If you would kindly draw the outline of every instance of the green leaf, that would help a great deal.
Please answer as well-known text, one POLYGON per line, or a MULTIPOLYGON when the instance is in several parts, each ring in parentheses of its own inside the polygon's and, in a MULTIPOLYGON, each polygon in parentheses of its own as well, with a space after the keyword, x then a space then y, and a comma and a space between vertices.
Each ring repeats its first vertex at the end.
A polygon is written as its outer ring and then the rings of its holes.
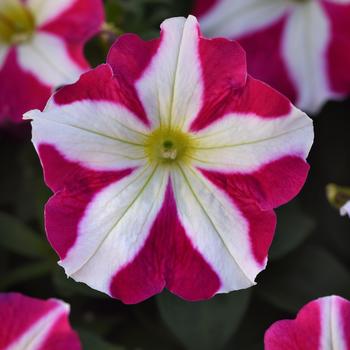
POLYGON ((39 263, 33 263, 27 264, 18 268, 12 269, 10 273, 2 277, 0 281, 0 290, 8 289, 17 284, 32 280, 36 278, 42 277, 50 273, 51 266, 51 262, 41 262, 39 263))
POLYGON ((330 253, 322 247, 305 247, 304 248, 273 265, 269 266, 259 277, 261 281, 256 288, 259 294, 274 305, 280 308, 294 313, 300 309, 303 305, 310 301, 319 297, 335 294, 342 296, 348 299, 350 298, 350 275, 346 268, 330 253))
POLYGON ((157 301, 160 312, 163 319, 166 324, 184 346, 189 350, 206 350, 221 349, 227 342, 237 329, 245 313, 249 303, 250 297, 250 290, 245 290, 224 295, 218 295, 212 299, 207 301, 193 303, 187 302, 167 292, 164 293, 157 297, 157 301))
POLYGON ((107 343, 107 342, 102 339, 97 335, 91 332, 84 330, 80 330, 79 332, 80 338, 82 342, 83 348, 85 350, 125 350, 125 348, 107 343))
POLYGON ((17 254, 32 258, 39 258, 51 256, 51 251, 47 242, 38 235, 27 226, 20 221, 16 218, 6 213, 0 212, 0 247, 17 254))
POLYGON ((303 211, 299 208, 298 204, 294 201, 282 207, 277 210, 277 227, 275 236, 269 254, 269 259, 274 260, 279 259, 291 252, 301 244, 309 236, 316 225, 315 221, 303 211))

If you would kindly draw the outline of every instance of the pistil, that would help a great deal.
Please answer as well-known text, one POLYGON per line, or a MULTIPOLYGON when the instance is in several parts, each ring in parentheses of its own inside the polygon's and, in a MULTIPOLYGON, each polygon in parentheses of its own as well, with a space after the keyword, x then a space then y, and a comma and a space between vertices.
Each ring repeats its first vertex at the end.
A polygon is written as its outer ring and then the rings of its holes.
POLYGON ((14 3, 0 6, 0 42, 10 45, 17 45, 28 41, 32 36, 34 32, 35 28, 35 20, 33 16, 29 10, 22 4, 18 3, 14 3))

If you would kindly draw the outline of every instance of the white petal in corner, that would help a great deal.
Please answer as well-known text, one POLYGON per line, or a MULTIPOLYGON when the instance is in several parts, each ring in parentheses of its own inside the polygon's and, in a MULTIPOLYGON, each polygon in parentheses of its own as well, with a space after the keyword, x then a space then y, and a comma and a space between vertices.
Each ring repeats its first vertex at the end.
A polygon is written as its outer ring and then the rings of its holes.
POLYGON ((186 128, 197 115, 201 107, 203 87, 200 62, 198 49, 199 41, 199 29, 197 20, 192 15, 187 18, 175 18, 167 20, 161 25, 162 33, 160 47, 143 75, 138 81, 136 85, 140 98, 146 110, 146 112, 154 127, 161 125, 183 126, 186 128))
POLYGON ((341 215, 343 216, 348 215, 350 218, 350 201, 348 201, 340 210, 341 215))
POLYGON ((8 46, 7 46, 0 44, 0 69, 2 68, 3 64, 4 64, 7 57, 7 55, 9 51, 9 50, 8 46))
POLYGON ((35 75, 43 84, 56 87, 62 85, 75 82, 83 71, 71 58, 68 53, 64 42, 58 36, 38 31, 31 41, 18 47, 18 58, 20 66, 25 70, 35 75))
POLYGON ((221 281, 220 293, 249 287, 254 285, 254 280, 257 274, 263 267, 257 263, 252 254, 249 235, 249 224, 232 202, 226 195, 212 184, 201 174, 195 169, 180 165, 177 170, 172 171, 172 181, 179 219, 184 227, 187 235, 195 247, 218 275, 221 281))
POLYGON ((291 5, 287 0, 241 0, 237 1, 227 0, 222 0, 217 2, 217 5, 212 8, 209 12, 200 19, 201 27, 205 34, 211 36, 221 36, 234 38, 254 31, 272 24, 282 17, 287 12, 291 5))
POLYGON ((330 94, 327 71, 326 52, 330 38, 330 25, 327 16, 317 1, 310 1, 304 4, 300 4, 296 5, 287 22, 284 34, 283 49, 282 53, 292 79, 299 93, 297 104, 301 109, 311 112, 316 112, 321 108, 323 103, 329 98, 330 94))
POLYGON ((32 119, 33 130, 32 137, 36 147, 45 143, 53 145, 67 158, 80 163, 95 170, 115 170, 142 166, 147 161, 143 145, 145 141, 147 131, 143 123, 138 120, 132 113, 123 106, 108 102, 94 102, 85 100, 62 106, 58 106, 43 112, 37 110, 25 113, 25 119, 32 119))
POLYGON ((169 179, 168 169, 149 166, 137 170, 129 176, 108 187, 96 196, 89 206, 84 217, 79 226, 79 232, 77 241, 69 251, 67 257, 59 264, 65 268, 67 275, 71 276, 77 281, 81 281, 98 290, 109 294, 109 288, 112 277, 127 263, 133 260, 144 244, 150 232, 152 226, 163 203, 166 189, 169 179))
POLYGON ((54 19, 59 16, 76 2, 76 0, 27 0, 27 5, 33 13, 35 17, 37 25, 41 26, 42 25, 54 19))
POLYGON ((9 346, 5 350, 14 350, 39 349, 44 340, 46 339, 49 334, 51 329, 62 315, 69 313, 69 305, 66 304, 60 301, 57 301, 57 306, 51 311, 41 318, 33 325, 28 329, 25 332, 22 336, 9 346))
POLYGON ((193 153, 194 160, 193 165, 206 169, 227 172, 251 172, 256 170, 263 165, 269 162, 288 155, 296 155, 305 158, 309 152, 313 141, 313 133, 312 120, 299 110, 294 108, 289 116, 271 119, 258 117, 253 115, 248 115, 240 116, 236 114, 227 115, 215 123, 202 130, 196 134, 197 149, 193 153))
POLYGON ((321 330, 320 349, 325 349, 348 350, 347 346, 345 342, 346 336, 343 331, 344 328, 342 322, 342 313, 340 307, 340 298, 335 296, 320 298, 321 318, 321 330))

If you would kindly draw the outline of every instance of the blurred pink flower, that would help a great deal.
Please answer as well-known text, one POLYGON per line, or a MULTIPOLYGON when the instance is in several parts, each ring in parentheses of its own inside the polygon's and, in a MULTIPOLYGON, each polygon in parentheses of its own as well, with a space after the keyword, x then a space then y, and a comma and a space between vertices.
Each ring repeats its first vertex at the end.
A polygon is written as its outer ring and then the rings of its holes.
POLYGON ((0 350, 82 350, 78 336, 70 327, 68 318, 69 312, 69 306, 61 301, 52 299, 46 301, 32 298, 16 293, 9 293, 5 294, 0 294, 0 318, 1 322, 0 331, 0 350))
POLYGON ((290 98, 299 108, 314 113, 318 112, 327 100, 345 98, 350 92, 350 71, 349 67, 350 57, 350 0, 197 0, 195 12, 200 18, 201 25, 204 33, 210 36, 222 36, 237 39, 247 52, 248 64, 248 70, 253 76, 266 82, 290 98))
POLYGON ((23 113, 34 108, 43 108, 55 87, 74 81, 89 67, 83 55, 83 46, 86 41, 99 30, 103 20, 103 4, 101 0, 0 0, 0 124, 6 121, 21 122, 23 113))
POLYGON ((267 331, 265 335, 265 350, 339 350, 348 350, 350 347, 350 302, 338 296, 331 296, 318 299, 309 303, 300 310, 295 320, 284 320, 274 323, 267 331))
POLYGON ((136 303, 158 293, 166 286, 174 293, 188 300, 208 299, 215 294, 253 286, 256 275, 266 266, 268 249, 275 229, 274 208, 288 201, 297 194, 304 183, 309 168, 305 160, 313 140, 312 121, 284 97, 269 87, 247 75, 244 52, 238 44, 224 39, 207 40, 201 36, 197 20, 191 15, 187 20, 183 18, 168 19, 162 24, 161 38, 146 42, 131 34, 121 36, 110 51, 107 63, 83 75, 76 84, 65 87, 54 95, 43 112, 33 111, 26 114, 26 118, 33 119, 33 141, 43 164, 46 182, 55 193, 46 206, 46 227, 49 240, 61 258, 60 263, 68 275, 127 303, 136 303))

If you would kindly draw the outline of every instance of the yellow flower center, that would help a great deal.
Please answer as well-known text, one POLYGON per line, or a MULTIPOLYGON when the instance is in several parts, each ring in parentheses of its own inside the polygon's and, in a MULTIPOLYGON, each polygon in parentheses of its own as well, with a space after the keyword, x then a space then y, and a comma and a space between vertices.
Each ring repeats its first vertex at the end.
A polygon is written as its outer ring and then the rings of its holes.
POLYGON ((179 130, 175 130, 159 128, 151 133, 148 138, 146 142, 146 152, 148 157, 151 162, 159 162, 163 164, 169 164, 175 162, 188 160, 190 155, 193 148, 193 140, 190 135, 183 132, 179 130))
POLYGON ((4 43, 10 45, 15 45, 20 44, 26 42, 30 40, 34 32, 35 28, 35 20, 33 14, 28 10, 29 9, 17 0, 7 1, 9 0, 0 0, 5 2, 0 4, 0 43, 4 43))

